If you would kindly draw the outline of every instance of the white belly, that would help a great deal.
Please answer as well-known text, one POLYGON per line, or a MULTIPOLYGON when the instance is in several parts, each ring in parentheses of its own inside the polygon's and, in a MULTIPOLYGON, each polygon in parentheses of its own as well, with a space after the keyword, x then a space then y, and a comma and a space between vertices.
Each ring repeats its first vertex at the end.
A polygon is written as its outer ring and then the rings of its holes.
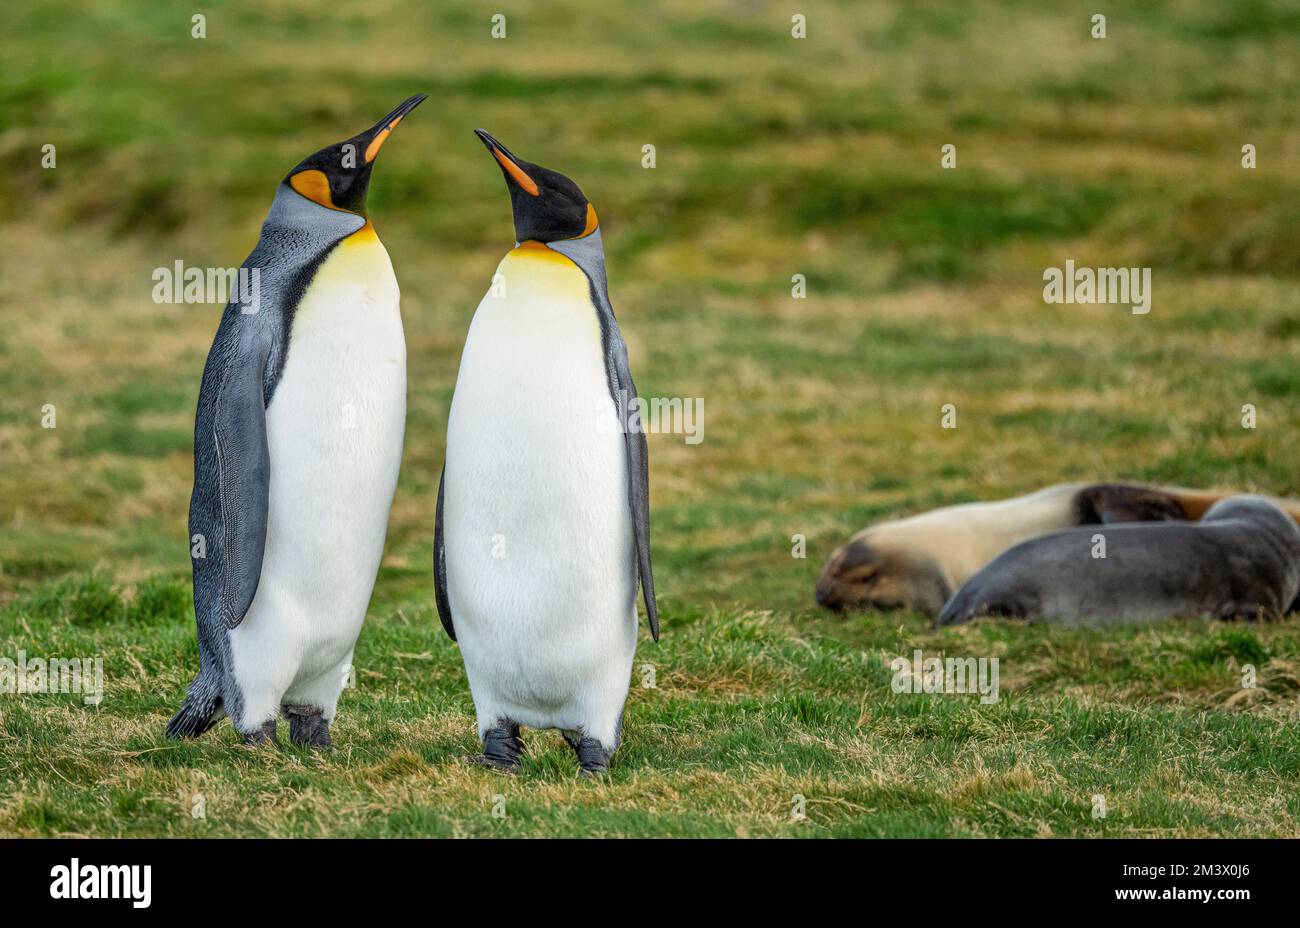
POLYGON ((599 324, 588 295, 586 277, 569 259, 524 248, 511 252, 502 263, 505 297, 486 296, 477 309, 465 346, 448 423, 444 517, 448 593, 458 637, 483 728, 497 712, 525 725, 598 731, 620 711, 627 692, 636 638, 634 535, 628 499, 626 454, 606 380, 599 324))
POLYGON ((258 590, 245 621, 230 633, 235 674, 248 702, 301 696, 319 704, 343 686, 339 666, 348 664, 364 619, 382 552, 401 457, 406 403, 405 345, 399 310, 399 291, 386 253, 373 234, 365 231, 339 245, 318 271, 295 315, 284 371, 266 413, 270 460, 269 513, 265 553, 258 590), (321 686, 312 685, 324 675, 340 677, 321 686))

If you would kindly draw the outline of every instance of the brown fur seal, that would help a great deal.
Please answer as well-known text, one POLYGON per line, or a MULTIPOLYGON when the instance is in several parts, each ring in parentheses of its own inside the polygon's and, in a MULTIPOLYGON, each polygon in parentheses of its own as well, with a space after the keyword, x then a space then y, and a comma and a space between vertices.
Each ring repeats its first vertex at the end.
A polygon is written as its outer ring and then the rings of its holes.
POLYGON ((1300 589, 1300 527, 1288 513, 1265 497, 1242 495, 1216 503, 1198 523, 1131 524, 1077 528, 1037 537, 1009 548, 971 578, 943 608, 934 626, 962 623, 981 615, 1024 617, 1066 625, 1137 623, 1177 617, 1250 618, 1279 615, 1295 601, 1300 589), (1099 556, 1099 535, 1104 539, 1104 556, 1099 556))
MULTIPOLYGON (((851 608, 902 609, 936 615, 953 592, 1004 549, 1038 535, 1082 525, 1130 522, 1199 519, 1213 504, 1234 494, 1112 483, 1056 485, 1037 492, 1005 500, 951 506, 871 526, 853 536, 828 559, 816 587, 816 602, 835 611, 851 608)), ((1300 504, 1277 501, 1299 520, 1300 504)))

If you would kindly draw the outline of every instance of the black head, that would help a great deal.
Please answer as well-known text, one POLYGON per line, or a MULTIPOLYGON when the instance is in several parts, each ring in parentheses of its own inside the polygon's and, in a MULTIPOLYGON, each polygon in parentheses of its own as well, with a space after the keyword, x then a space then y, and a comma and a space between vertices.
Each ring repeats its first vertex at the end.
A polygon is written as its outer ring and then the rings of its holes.
POLYGON ((476 134, 499 164, 510 192, 517 241, 548 242, 582 237, 594 231, 598 224, 595 211, 579 187, 566 176, 518 158, 483 129, 475 129, 476 134))
POLYGON ((380 149, 398 123, 425 98, 423 93, 409 98, 371 128, 349 139, 323 149, 305 159, 286 176, 283 182, 305 197, 327 208, 344 210, 364 215, 370 177, 374 161, 380 149))

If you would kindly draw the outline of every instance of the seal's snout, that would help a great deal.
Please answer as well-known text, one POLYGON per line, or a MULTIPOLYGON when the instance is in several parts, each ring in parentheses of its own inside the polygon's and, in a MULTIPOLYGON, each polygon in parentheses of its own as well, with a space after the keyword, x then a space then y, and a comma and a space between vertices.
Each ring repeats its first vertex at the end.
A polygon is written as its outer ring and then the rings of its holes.
POLYGON ((820 606, 840 613, 851 607, 876 605, 872 591, 877 580, 878 567, 877 558, 873 550, 865 541, 855 540, 832 553, 824 566, 814 591, 815 599, 820 606))
POLYGON ((835 592, 833 586, 824 582, 819 582, 815 590, 815 599, 819 606, 835 611, 841 611, 843 607, 843 603, 835 592))

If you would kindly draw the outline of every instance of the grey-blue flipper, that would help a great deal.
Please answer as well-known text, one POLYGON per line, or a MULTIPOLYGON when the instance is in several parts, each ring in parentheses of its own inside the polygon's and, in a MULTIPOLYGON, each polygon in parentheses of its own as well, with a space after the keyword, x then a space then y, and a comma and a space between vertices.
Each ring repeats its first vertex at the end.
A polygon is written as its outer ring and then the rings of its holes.
POLYGON ((195 482, 190 504, 189 529, 194 558, 193 585, 201 668, 188 690, 184 703, 167 728, 168 737, 198 736, 219 718, 221 709, 232 715, 241 712, 239 693, 228 685, 229 647, 227 632, 241 622, 257 590, 264 548, 269 484, 269 461, 265 424, 265 394, 273 341, 262 322, 233 303, 226 310, 207 360, 200 392, 195 433, 195 482))
POLYGON ((626 347, 608 297, 601 233, 599 227, 584 237, 549 242, 549 247, 573 260, 589 278, 591 294, 600 322, 608 386, 622 423, 627 455, 629 502, 633 519, 638 572, 644 597, 648 622, 655 642, 659 640, 659 620, 651 564, 648 457, 648 445, 643 428, 626 428, 628 413, 637 398, 636 388, 631 376, 626 347))
POLYGON ((435 592, 436 604, 441 622, 446 632, 452 640, 456 640, 456 636, 447 588, 446 573, 446 562, 443 512, 446 476, 445 462, 440 479, 436 506, 434 552, 435 592))
POLYGON ((213 438, 217 459, 221 532, 218 542, 222 570, 220 615, 227 628, 237 628, 250 608, 259 583, 266 538, 270 473, 263 388, 270 342, 248 327, 238 353, 227 362, 218 394, 213 425, 213 438))

